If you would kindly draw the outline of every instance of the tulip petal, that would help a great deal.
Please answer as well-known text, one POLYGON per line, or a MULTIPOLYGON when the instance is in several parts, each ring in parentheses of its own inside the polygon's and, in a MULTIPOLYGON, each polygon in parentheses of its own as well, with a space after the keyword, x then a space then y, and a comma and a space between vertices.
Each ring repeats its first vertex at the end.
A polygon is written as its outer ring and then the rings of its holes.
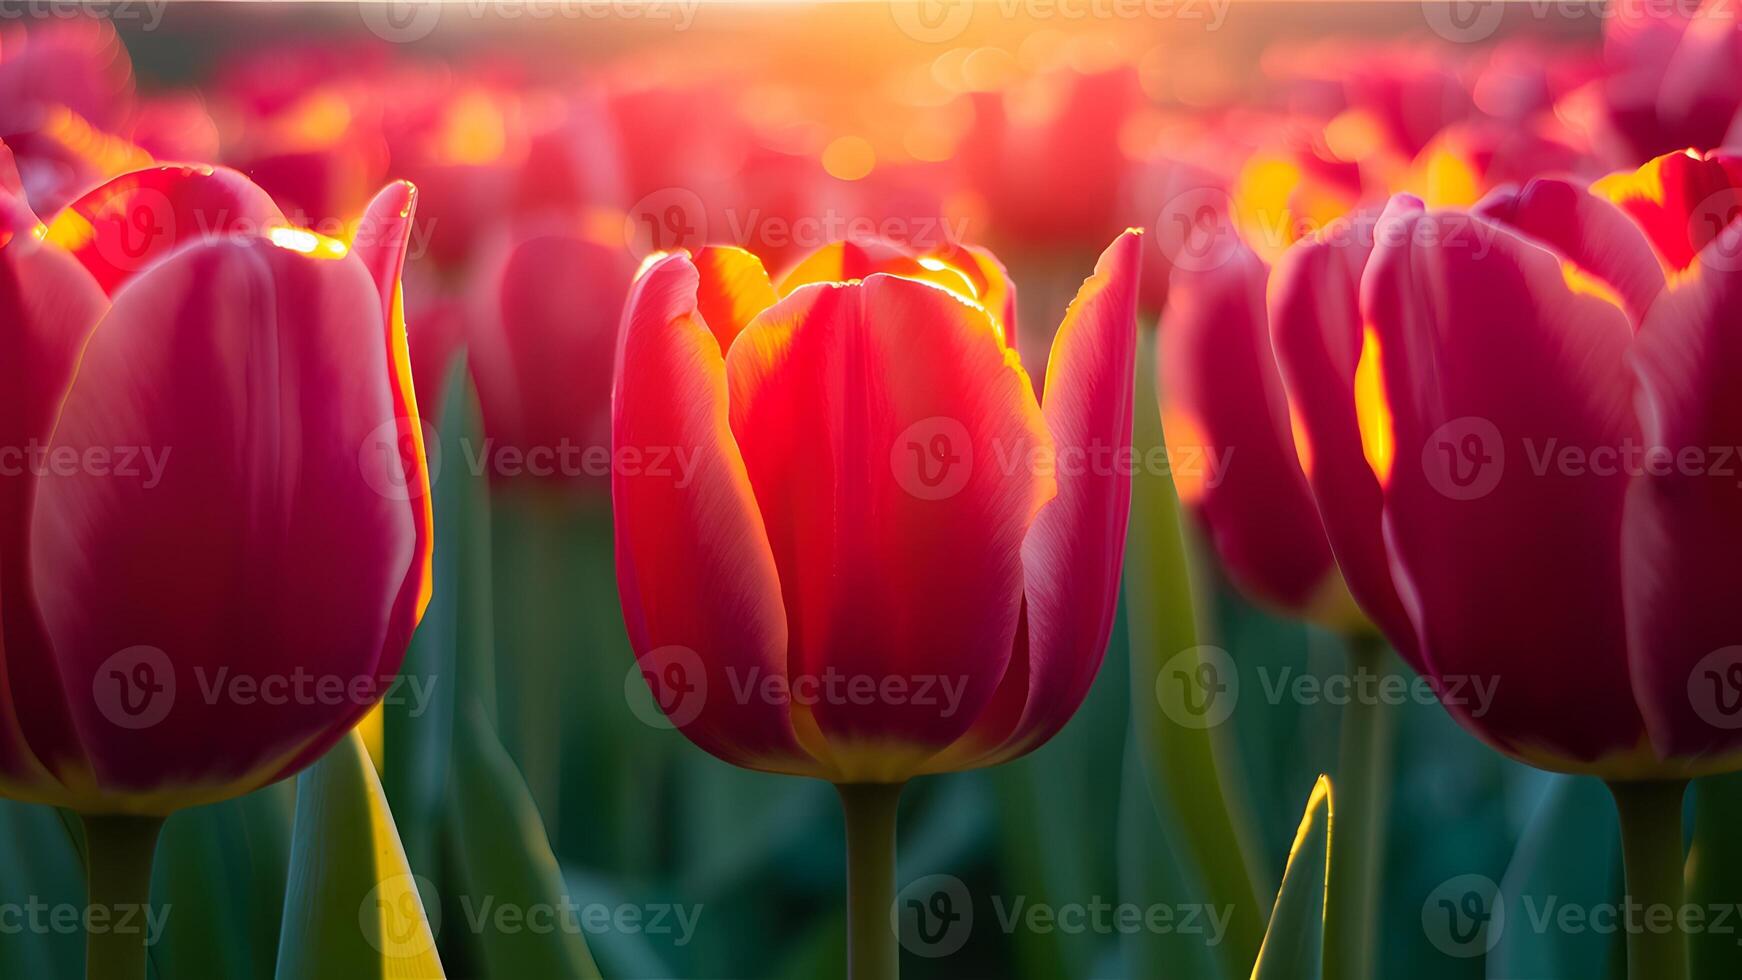
POLYGON ((288 223, 266 192, 240 173, 228 168, 180 165, 141 170, 117 176, 73 201, 49 222, 48 240, 72 252, 110 296, 126 282, 186 242, 236 233, 263 235, 268 228, 288 223))
POLYGON ((1054 480, 1034 464, 1052 449, 1046 425, 1014 353, 1002 345, 986 312, 949 291, 910 279, 876 273, 861 282, 805 286, 759 316, 734 344, 727 360, 732 422, 769 534, 786 604, 792 681, 819 691, 807 712, 826 741, 831 764, 850 782, 903 779, 965 732, 986 706, 1010 663, 1023 597, 1022 542, 1036 513, 1055 493, 1054 480))
POLYGON ((1398 589, 1438 680, 1466 692, 1464 702, 1446 705, 1487 739, 1544 767, 1579 771, 1639 745, 1644 730, 1628 679, 1621 598, 1620 522, 1627 475, 1614 467, 1627 440, 1639 440, 1624 357, 1632 332, 1626 316, 1611 303, 1568 288, 1557 256, 1482 218, 1452 212, 1405 215, 1377 245, 1363 280, 1363 305, 1379 345, 1378 366, 1394 431, 1395 461, 1387 480, 1385 528, 1398 589), (1482 712, 1467 693, 1494 681, 1493 702, 1482 712))
POLYGON ((693 260, 701 279, 696 302, 704 320, 715 336, 722 351, 728 351, 736 337, 756 315, 776 302, 778 297, 760 259, 746 250, 730 246, 712 246, 699 249, 693 260))
MULTIPOLYGON (((1742 338, 1734 327, 1742 318, 1742 272, 1711 269, 1692 285, 1668 294, 1653 310, 1635 348, 1645 444, 1660 454, 1643 467, 1628 495, 1624 542, 1627 621, 1635 683, 1654 745, 1662 756, 1720 755, 1742 750, 1742 720, 1734 702, 1742 669, 1742 616, 1736 598, 1742 591, 1736 556, 1742 553, 1742 492, 1732 454, 1742 441, 1742 338)), ((1716 248, 1742 247, 1742 226, 1731 226, 1716 248)))
POLYGON ((15 199, 28 210, 28 205, 24 203, 24 190, 12 151, 4 142, 0 140, 0 196, 8 196, 15 199))
POLYGON ((618 466, 612 484, 619 589, 628 633, 643 668, 670 718, 693 742, 725 761, 746 767, 798 774, 820 774, 820 767, 798 741, 785 704, 762 696, 764 682, 783 679, 787 672, 787 627, 781 585, 760 512, 728 422, 726 369, 719 347, 696 307, 699 276, 687 255, 674 254, 659 260, 636 281, 625 309, 617 354, 617 382, 613 395, 613 452, 689 454, 691 473, 618 466))
MULTIPOLYGON (((803 285, 861 280, 880 273, 928 282, 952 292, 971 303, 985 307, 978 281, 984 281, 985 271, 976 260, 970 273, 954 262, 934 256, 920 255, 903 245, 878 239, 859 239, 833 242, 805 256, 782 280, 778 291, 785 297, 803 285)), ((997 322, 1002 311, 987 308, 1002 337, 1007 328, 997 322)), ((1008 303, 1014 297, 1004 292, 997 300, 1008 303)))
POLYGON ((1637 326, 1665 284, 1663 271, 1649 242, 1626 214, 1609 201, 1561 178, 1536 178, 1522 188, 1497 191, 1485 198, 1475 213, 1508 226, 1556 251, 1573 266, 1565 272, 1569 284, 1617 302, 1637 326))
POLYGON ((1026 641, 1017 651, 1027 654, 1027 670, 1010 672, 1026 679, 1026 708, 997 753, 983 764, 1013 759, 1050 739, 1076 712, 1100 668, 1112 631, 1122 567, 1131 492, 1130 461, 1136 339, 1136 309, 1142 246, 1140 232, 1126 231, 1107 248, 1068 309, 1053 342, 1041 408, 1055 445, 1058 494, 1041 511, 1023 542, 1026 641))
POLYGON ((1742 159, 1722 152, 1703 157, 1691 151, 1665 154, 1647 162, 1636 171, 1614 173, 1591 184, 1591 192, 1616 204, 1645 232, 1665 271, 1672 276, 1689 268, 1700 251, 1731 223, 1742 204, 1742 159))
POLYGON ((536 235, 513 244, 485 270, 469 339, 470 364, 492 450, 489 471, 496 479, 524 475, 561 484, 603 484, 603 476, 589 461, 609 442, 611 367, 625 297, 634 272, 634 258, 619 244, 609 244, 579 233, 563 232, 536 235))
POLYGON ((1394 463, 1376 371, 1377 343, 1369 343, 1359 306, 1360 280, 1373 246, 1370 232, 1421 204, 1409 198, 1401 198, 1377 225, 1372 214, 1337 221, 1287 251, 1272 274, 1268 299, 1272 345, 1286 390, 1299 451, 1336 563, 1355 601, 1418 672, 1429 672, 1419 657, 1413 629, 1393 583, 1383 535, 1384 496, 1378 473, 1394 463))
POLYGON ((1160 326, 1159 377, 1161 408, 1177 492, 1205 528, 1224 566, 1244 591, 1262 601, 1289 610, 1306 610, 1324 590, 1334 570, 1322 523, 1312 500, 1290 429, 1288 409, 1270 343, 1265 307, 1266 267, 1245 245, 1235 241, 1224 261, 1205 268, 1176 266, 1170 286, 1169 305, 1160 326))
POLYGON ((1017 344, 1017 297, 1016 286, 1002 262, 988 249, 971 245, 958 245, 949 251, 939 253, 940 260, 948 262, 972 281, 978 302, 992 314, 1001 328, 1006 345, 1014 349, 1017 344))
MULTIPOLYGON (((386 186, 369 205, 353 238, 351 253, 369 274, 379 296, 383 343, 396 430, 389 445, 394 450, 386 460, 388 486, 401 488, 416 537, 411 565, 394 602, 377 675, 397 674, 414 632, 433 594, 433 512, 422 425, 417 405, 404 318, 401 276, 409 245, 417 191, 403 180, 386 186)), ((311 764, 330 747, 325 740, 316 742, 288 763, 281 775, 289 776, 311 764)), ((339 725, 348 730, 368 712, 372 705, 356 704, 350 720, 339 725)))
POLYGON ((398 425, 376 291, 360 263, 320 249, 306 252, 256 238, 235 237, 180 249, 133 282, 91 334, 49 447, 79 464, 49 471, 41 481, 33 522, 32 563, 42 613, 67 690, 74 715, 104 797, 94 806, 151 814, 243 793, 281 774, 289 761, 332 744, 358 712, 379 698, 398 663, 385 649, 404 582, 414 572, 419 535, 405 501, 406 488, 374 458, 398 425), (169 562, 176 574, 153 574, 169 562))
POLYGON ((7 455, 0 467, 0 782, 11 795, 29 798, 52 787, 52 776, 70 779, 85 766, 50 650, 38 617, 29 570, 30 515, 37 490, 37 472, 46 460, 34 451, 45 448, 57 408, 71 380, 81 345, 108 306, 92 278, 70 257, 38 240, 39 224, 22 199, 0 189, 0 453, 7 455))

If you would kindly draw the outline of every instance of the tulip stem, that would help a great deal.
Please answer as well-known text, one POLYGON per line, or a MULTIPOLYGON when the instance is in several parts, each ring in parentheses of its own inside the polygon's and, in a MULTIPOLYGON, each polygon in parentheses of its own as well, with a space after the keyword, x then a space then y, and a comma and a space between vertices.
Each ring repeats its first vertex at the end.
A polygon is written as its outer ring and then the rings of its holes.
POLYGON ((1687 976, 1687 936, 1680 926, 1684 889, 1683 808, 1686 780, 1665 781, 1614 781, 1609 784, 1619 812, 1625 875, 1628 977, 1632 980, 1684 980, 1687 976))
POLYGON ((154 918, 148 908, 153 857, 163 817, 83 815, 88 891, 86 961, 87 980, 145 980, 147 943, 155 939, 146 927, 154 918))
POLYGON ((1358 680, 1352 687, 1352 696, 1342 710, 1338 766, 1333 784, 1334 838, 1330 852, 1330 884, 1327 898, 1324 974, 1328 980, 1368 980, 1375 975, 1378 934, 1376 926, 1390 792, 1393 714, 1379 698, 1363 695, 1368 686, 1358 678, 1364 673, 1379 674, 1385 670, 1386 647, 1374 633, 1359 633, 1347 637, 1349 671, 1358 680))
POLYGON ((899 973, 899 948, 891 914, 895 898, 897 804, 904 784, 861 783, 837 785, 845 816, 847 847, 848 934, 848 980, 897 980, 899 973))

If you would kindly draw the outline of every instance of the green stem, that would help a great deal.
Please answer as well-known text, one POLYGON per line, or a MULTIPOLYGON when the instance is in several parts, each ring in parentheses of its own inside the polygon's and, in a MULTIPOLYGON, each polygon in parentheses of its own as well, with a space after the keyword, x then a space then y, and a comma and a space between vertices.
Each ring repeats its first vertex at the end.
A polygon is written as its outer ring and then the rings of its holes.
POLYGON ((848 980, 897 980, 899 973, 898 941, 891 918, 895 897, 897 803, 904 784, 838 784, 845 817, 847 845, 848 891, 848 980))
POLYGON ((146 975, 146 942, 150 937, 146 928, 153 856, 163 818, 153 817, 84 815, 89 913, 87 920, 86 973, 88 980, 143 980, 146 975))
MULTIPOLYGON (((1378 941, 1377 921, 1390 792, 1394 713, 1379 698, 1364 695, 1365 685, 1358 681, 1351 685, 1352 696, 1342 712, 1338 766, 1333 788, 1334 836, 1330 851, 1330 885, 1327 900, 1324 969, 1327 980, 1370 980, 1374 973, 1378 941)), ((1351 678, 1381 674, 1385 669, 1385 645, 1373 634, 1356 634, 1347 638, 1351 678)))
POLYGON ((1684 980, 1687 976, 1687 937, 1679 926, 1683 901, 1684 871, 1682 820, 1686 780, 1664 781, 1616 781, 1609 784, 1618 806, 1625 869, 1628 976, 1631 980, 1684 980))

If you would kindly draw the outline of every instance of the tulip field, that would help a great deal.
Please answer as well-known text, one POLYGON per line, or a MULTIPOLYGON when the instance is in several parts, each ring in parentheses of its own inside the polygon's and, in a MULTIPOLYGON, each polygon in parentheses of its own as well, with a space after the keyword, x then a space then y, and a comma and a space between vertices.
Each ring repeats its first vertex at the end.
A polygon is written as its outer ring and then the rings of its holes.
POLYGON ((0 0, 0 980, 1056 980, 1735 980, 1742 977, 1742 12, 1729 0, 324 0, 0 0))

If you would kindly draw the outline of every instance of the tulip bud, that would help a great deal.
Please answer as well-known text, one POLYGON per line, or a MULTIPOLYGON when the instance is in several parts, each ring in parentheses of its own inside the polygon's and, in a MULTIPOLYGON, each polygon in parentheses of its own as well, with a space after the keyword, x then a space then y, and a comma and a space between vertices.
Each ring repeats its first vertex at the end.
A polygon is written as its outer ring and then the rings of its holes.
POLYGON ((1426 211, 1410 199, 1395 199, 1366 242, 1336 226, 1291 254, 1275 292, 1286 315, 1273 323, 1286 386, 1315 454, 1313 486, 1334 549, 1356 597, 1402 651, 1410 652, 1458 720, 1500 749, 1540 767, 1617 779, 1682 779, 1736 768, 1742 757, 1742 619, 1735 612, 1734 550, 1742 545, 1742 490, 1723 460, 1742 440, 1737 394, 1742 352, 1729 328, 1742 313, 1742 227, 1726 220, 1705 230, 1694 185, 1732 201, 1727 160, 1678 154, 1586 187, 1546 178, 1490 196, 1474 213, 1426 211))
POLYGON ((1130 232, 1111 245, 1071 306, 1054 344, 1043 399, 1038 401, 1002 323, 984 303, 1008 287, 986 282, 994 264, 918 256, 881 243, 831 246, 798 267, 831 274, 789 278, 780 299, 755 257, 734 248, 667 255, 648 264, 631 293, 619 342, 613 411, 614 451, 690 453, 696 463, 688 473, 620 470, 613 479, 619 586, 628 630, 644 674, 667 717, 703 749, 740 766, 850 782, 899 783, 916 774, 970 768, 1015 758, 1048 740, 1076 710, 1094 677, 1110 635, 1128 514, 1130 430, 1139 238, 1130 232))
POLYGON ((0 408, 0 443, 23 464, 0 473, 0 636, 0 784, 8 795, 92 813, 160 814, 245 793, 309 765, 371 709, 392 680, 429 594, 430 519, 419 422, 410 385, 398 284, 414 196, 408 184, 391 185, 374 200, 350 246, 286 224, 263 192, 232 170, 168 166, 124 175, 92 191, 45 225, 30 225, 16 199, 0 191, 8 228, 0 230, 5 362, 33 383, 9 386, 0 408))

